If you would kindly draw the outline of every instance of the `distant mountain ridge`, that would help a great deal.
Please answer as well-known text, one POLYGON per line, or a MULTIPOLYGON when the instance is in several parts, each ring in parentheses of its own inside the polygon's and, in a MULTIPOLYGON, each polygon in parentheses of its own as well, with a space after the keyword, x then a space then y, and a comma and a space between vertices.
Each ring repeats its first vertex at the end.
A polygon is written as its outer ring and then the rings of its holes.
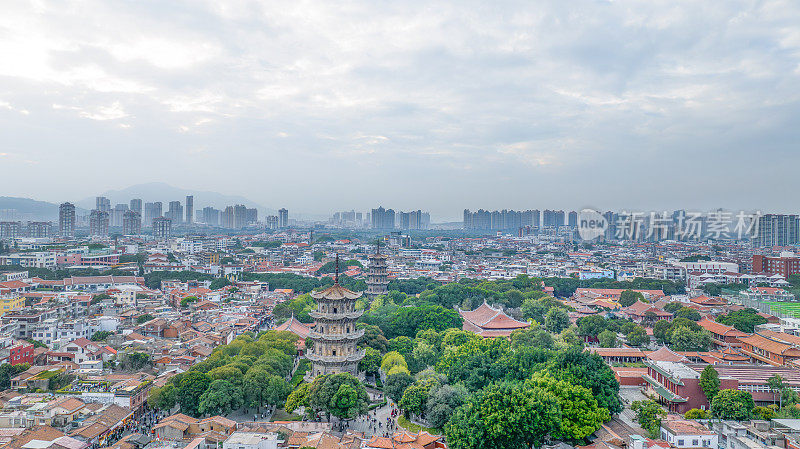
MULTIPOLYGON (((259 204, 242 196, 221 194, 217 192, 185 189, 176 187, 163 182, 154 182, 134 185, 123 189, 106 191, 97 195, 109 198, 112 206, 119 203, 129 204, 131 199, 139 198, 146 202, 161 201, 163 205, 163 211, 167 210, 169 201, 180 201, 185 208, 185 197, 193 194, 194 200, 195 216, 203 207, 210 206, 221 210, 230 205, 242 204, 248 207, 258 209, 260 219, 266 214, 276 214, 276 210, 259 204)), ((75 204, 88 209, 95 208, 97 197, 93 196, 79 201, 75 204)))
MULTIPOLYGON (((59 213, 59 204, 36 200, 29 198, 0 196, 0 219, 5 220, 36 221, 57 221, 59 213), (6 212, 6 210, 14 210, 14 213, 6 212)), ((75 211, 80 214, 86 212, 79 209, 75 211)))

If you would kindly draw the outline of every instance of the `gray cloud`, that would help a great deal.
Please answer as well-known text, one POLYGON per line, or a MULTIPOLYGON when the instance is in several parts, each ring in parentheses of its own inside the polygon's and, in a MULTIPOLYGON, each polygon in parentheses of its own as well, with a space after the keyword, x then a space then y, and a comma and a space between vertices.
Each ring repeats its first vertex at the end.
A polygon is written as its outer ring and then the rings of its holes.
POLYGON ((793 1, 679 2, 588 1, 569 2, 213 2, 10 2, 0 20, 0 163, 3 167, 2 193, 60 201, 140 182, 165 181, 179 186, 244 195, 265 205, 315 213, 381 205, 432 210, 435 219, 457 218, 464 207, 664 208, 756 207, 775 210, 794 210, 785 193, 800 186, 792 168, 799 162, 800 118, 800 5, 793 1))

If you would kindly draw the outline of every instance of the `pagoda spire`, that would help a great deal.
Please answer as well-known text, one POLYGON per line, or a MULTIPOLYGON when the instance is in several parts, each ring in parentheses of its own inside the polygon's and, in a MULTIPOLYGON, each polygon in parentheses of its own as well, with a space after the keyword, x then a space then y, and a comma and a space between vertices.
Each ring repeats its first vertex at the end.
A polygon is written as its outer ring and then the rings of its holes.
POLYGON ((339 275, 339 256, 337 252, 335 260, 335 273, 334 284, 337 285, 338 285, 339 275))

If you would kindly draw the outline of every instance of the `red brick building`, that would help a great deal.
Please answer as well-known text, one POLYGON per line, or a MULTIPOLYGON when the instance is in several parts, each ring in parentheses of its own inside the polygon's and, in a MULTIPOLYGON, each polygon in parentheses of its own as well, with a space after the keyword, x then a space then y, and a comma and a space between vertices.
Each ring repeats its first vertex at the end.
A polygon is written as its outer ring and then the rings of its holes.
MULTIPOLYGON (((708 409, 709 403, 699 384, 700 374, 707 365, 657 361, 646 363, 648 371, 643 377, 647 384, 645 394, 662 404, 671 412, 682 414, 693 408, 708 409)), ((760 365, 727 365, 721 364, 714 366, 720 376, 720 389, 734 389, 751 393, 757 405, 768 405, 777 400, 776 394, 769 389, 767 380, 776 374, 782 377, 789 388, 800 389, 800 371, 792 368, 760 365)))
POLYGON ((784 277, 787 281, 791 274, 800 274, 800 257, 772 257, 761 255, 753 255, 752 272, 755 274, 764 274, 768 276, 778 274, 784 277))

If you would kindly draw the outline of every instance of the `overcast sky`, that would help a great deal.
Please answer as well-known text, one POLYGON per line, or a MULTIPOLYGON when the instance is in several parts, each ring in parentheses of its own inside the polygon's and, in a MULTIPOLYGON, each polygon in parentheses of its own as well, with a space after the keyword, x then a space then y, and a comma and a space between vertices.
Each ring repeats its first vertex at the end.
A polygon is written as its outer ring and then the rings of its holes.
POLYGON ((435 219, 459 219, 462 208, 628 208, 655 209, 724 207, 796 212, 800 155, 800 1, 774 1, 418 1, 125 1, 36 2, 5 0, 0 15, 0 195, 30 197, 56 202, 81 198, 143 182, 164 181, 176 186, 242 195, 267 206, 313 213, 378 207, 430 209, 435 219))

